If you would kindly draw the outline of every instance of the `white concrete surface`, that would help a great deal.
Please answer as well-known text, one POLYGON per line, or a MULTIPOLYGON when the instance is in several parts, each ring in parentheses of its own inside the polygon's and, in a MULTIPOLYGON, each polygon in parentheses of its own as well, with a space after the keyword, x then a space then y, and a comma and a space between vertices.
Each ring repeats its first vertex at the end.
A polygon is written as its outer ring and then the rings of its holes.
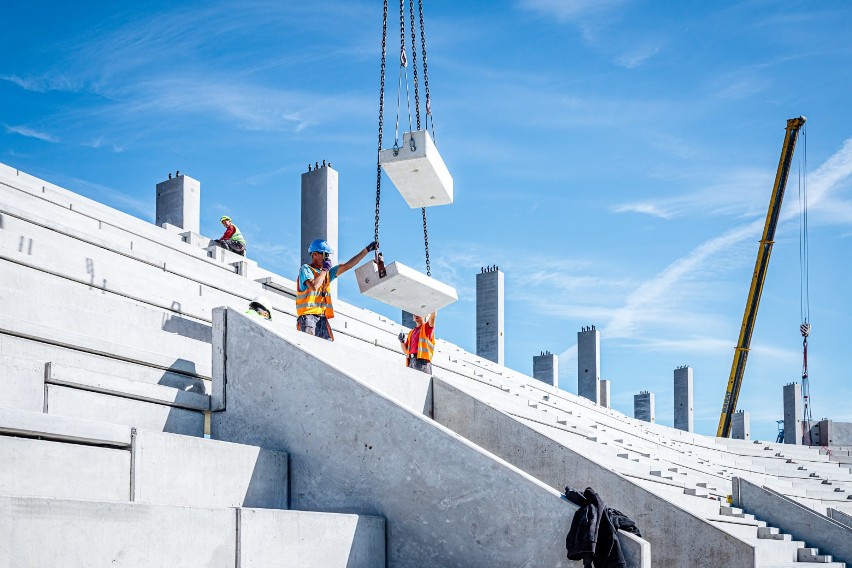
POLYGON ((284 509, 288 508, 288 464, 285 452, 213 440, 209 440, 179 435, 139 431, 134 446, 134 497, 137 502, 213 507, 254 507, 284 509))
POLYGON ((0 434, 16 436, 35 437, 83 444, 87 444, 120 448, 129 448, 132 442, 131 427, 75 418, 48 415, 40 411, 36 412, 14 409, 0 408, 0 434))
POLYGON ((204 433, 204 417, 203 413, 170 406, 55 385, 46 385, 46 412, 52 415, 83 419, 129 426, 156 432, 168 432, 201 437, 204 433))
POLYGON ((356 269, 355 273, 360 292, 364 295, 411 313, 424 316, 437 311, 458 300, 458 296, 454 288, 398 262, 385 263, 386 276, 380 278, 376 261, 368 261, 356 269))
POLYGON ((299 511, 280 511, 244 508, 239 511, 239 532, 240 536, 239 563, 240 568, 279 568, 302 567, 331 568, 385 568, 385 520, 381 517, 299 511))
POLYGON ((559 493, 418 414, 369 388, 360 381, 320 360, 325 350, 335 345, 319 340, 299 347, 290 338, 281 337, 239 313, 226 311, 226 336, 214 338, 215 359, 227 355, 213 382, 225 383, 225 411, 213 413, 212 437, 268 447, 284 446, 291 459, 291 507, 384 515, 388 523, 388 563, 396 567, 513 564, 568 566, 563 543, 575 508, 560 498, 559 493))
POLYGON ((406 202, 412 208, 428 207, 453 203, 453 179, 428 132, 423 130, 404 133, 402 143, 399 149, 381 150, 379 157, 379 162, 406 202))
POLYGON ((4 435, 0 435, 0 495, 24 497, 48 497, 62 499, 78 499, 112 501, 124 501, 130 499, 130 452, 126 449, 106 448, 4 435))

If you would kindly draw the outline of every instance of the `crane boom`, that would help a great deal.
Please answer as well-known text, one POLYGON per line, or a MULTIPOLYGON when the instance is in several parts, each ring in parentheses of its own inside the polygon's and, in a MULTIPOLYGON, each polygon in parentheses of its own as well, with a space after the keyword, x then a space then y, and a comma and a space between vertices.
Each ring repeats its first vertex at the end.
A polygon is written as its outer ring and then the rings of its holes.
POLYGON ((789 172, 799 131, 806 121, 806 117, 787 119, 786 131, 762 237, 759 248, 741 327, 738 343, 735 352, 717 431, 717 437, 726 437, 730 435, 732 417, 735 411, 741 387, 755 322, 768 266, 789 172))

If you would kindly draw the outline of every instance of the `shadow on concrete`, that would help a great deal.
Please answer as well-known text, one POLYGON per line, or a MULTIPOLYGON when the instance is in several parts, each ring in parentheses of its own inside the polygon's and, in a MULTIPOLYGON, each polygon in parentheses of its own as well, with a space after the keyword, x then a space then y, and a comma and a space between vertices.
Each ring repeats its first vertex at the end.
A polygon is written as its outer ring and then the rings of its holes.
POLYGON ((162 326, 162 330, 207 343, 212 343, 212 326, 208 324, 197 322, 179 315, 173 315, 165 318, 162 326))

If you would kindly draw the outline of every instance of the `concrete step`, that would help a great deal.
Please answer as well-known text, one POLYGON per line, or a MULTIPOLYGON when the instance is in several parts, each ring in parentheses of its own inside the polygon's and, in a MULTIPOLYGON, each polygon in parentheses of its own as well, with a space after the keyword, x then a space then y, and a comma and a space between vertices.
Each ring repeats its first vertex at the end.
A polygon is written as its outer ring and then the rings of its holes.
POLYGON ((64 500, 0 496, 0 530, 5 535, 0 541, 0 556, 12 566, 179 566, 187 568, 233 568, 237 566, 279 566, 381 568, 385 566, 385 523, 382 517, 345 514, 245 508, 204 508, 131 503, 64 500))
POLYGON ((136 431, 124 426, 0 408, 0 472, 0 494, 11 496, 34 496, 73 499, 131 501, 193 506, 286 508, 288 501, 288 457, 286 453, 252 446, 170 434, 136 431))
POLYGON ((822 555, 817 548, 807 547, 798 549, 797 554, 797 562, 814 563, 832 563, 832 555, 822 555))

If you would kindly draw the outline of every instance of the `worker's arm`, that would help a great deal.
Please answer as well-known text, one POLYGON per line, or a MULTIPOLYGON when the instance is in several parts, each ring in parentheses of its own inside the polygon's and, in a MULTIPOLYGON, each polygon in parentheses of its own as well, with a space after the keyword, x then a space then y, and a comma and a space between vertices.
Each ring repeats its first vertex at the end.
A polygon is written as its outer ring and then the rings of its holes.
POLYGON ((312 291, 318 290, 323 283, 324 279, 327 277, 328 271, 324 269, 319 271, 315 277, 311 279, 305 280, 305 285, 312 291))
POLYGON ((236 227, 232 224, 226 228, 226 229, 223 235, 220 240, 229 240, 236 230, 236 227))
POLYGON ((425 320, 430 326, 430 327, 434 328, 437 312, 433 312, 433 313, 428 314, 425 320))
POLYGON ((399 336, 398 337, 402 351, 407 354, 408 352, 407 336, 404 332, 400 332, 399 336))
POLYGON ((336 276, 338 277, 350 269, 354 267, 370 252, 376 249, 376 242, 374 241, 367 245, 367 246, 345 263, 338 265, 337 274, 336 276))

